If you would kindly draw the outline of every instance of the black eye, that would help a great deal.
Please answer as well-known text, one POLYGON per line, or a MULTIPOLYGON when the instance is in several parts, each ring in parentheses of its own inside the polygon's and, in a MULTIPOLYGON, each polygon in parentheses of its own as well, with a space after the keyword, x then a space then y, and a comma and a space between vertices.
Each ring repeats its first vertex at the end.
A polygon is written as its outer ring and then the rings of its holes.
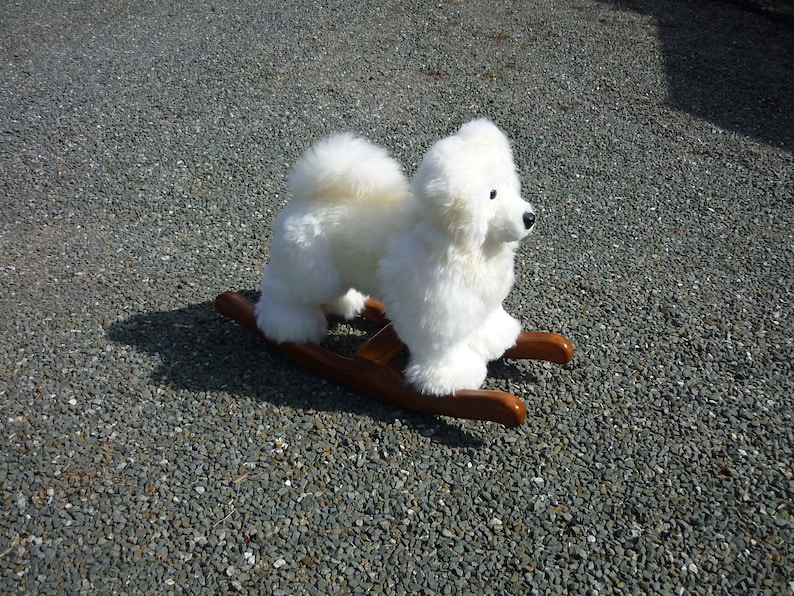
POLYGON ((490 198, 491 200, 495 199, 497 195, 497 191, 495 190, 491 190, 490 193, 490 198))

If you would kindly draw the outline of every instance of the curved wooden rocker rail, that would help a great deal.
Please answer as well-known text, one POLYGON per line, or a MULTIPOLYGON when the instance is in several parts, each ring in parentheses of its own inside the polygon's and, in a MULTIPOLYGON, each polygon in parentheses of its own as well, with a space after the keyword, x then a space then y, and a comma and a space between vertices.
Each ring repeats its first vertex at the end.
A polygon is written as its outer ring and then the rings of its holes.
MULTIPOLYGON (((401 408, 436 415, 496 422, 508 427, 518 427, 526 418, 526 408, 523 402, 513 394, 494 390, 461 390, 452 395, 437 397, 423 395, 408 384, 392 360, 405 348, 384 313, 383 306, 375 300, 369 300, 361 315, 382 328, 351 357, 341 356, 316 344, 278 343, 266 337, 257 327, 254 311, 254 304, 241 294, 234 292, 224 292, 215 299, 215 307, 219 313, 236 322, 276 350, 313 372, 349 389, 401 408)), ((518 359, 528 358, 544 360, 560 364, 570 361, 573 356, 573 346, 569 340, 559 334, 538 332, 522 332, 514 346, 505 352, 504 357, 518 359)))

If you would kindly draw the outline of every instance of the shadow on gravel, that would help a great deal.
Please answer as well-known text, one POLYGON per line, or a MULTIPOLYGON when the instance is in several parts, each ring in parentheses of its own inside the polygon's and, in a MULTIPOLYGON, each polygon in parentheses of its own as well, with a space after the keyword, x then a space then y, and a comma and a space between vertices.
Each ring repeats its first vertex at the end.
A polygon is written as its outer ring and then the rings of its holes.
MULTIPOLYGON (((157 356, 162 363, 149 375, 151 383, 197 392, 223 391, 249 397, 276 405, 306 410, 342 411, 360 414, 388 423, 396 417, 419 432, 443 444, 460 447, 480 447, 483 441, 444 419, 396 409, 392 406, 355 394, 311 374, 270 349, 234 323, 226 320, 215 311, 213 303, 205 302, 175 310, 141 314, 110 324, 107 333, 109 340, 157 356)), ((332 348, 340 353, 353 352, 363 340, 354 336, 347 341, 335 339, 332 348)), ((499 364, 499 377, 519 377, 518 371, 511 369, 509 364, 499 364)), ((255 294, 248 293, 249 298, 255 299, 255 294)))
POLYGON ((773 146, 794 150, 794 22, 792 15, 766 12, 758 3, 738 1, 728 2, 709 1, 695 2, 660 0, 600 0, 622 10, 629 10, 655 16, 668 82, 668 103, 675 109, 709 121, 723 128, 741 133, 773 146))

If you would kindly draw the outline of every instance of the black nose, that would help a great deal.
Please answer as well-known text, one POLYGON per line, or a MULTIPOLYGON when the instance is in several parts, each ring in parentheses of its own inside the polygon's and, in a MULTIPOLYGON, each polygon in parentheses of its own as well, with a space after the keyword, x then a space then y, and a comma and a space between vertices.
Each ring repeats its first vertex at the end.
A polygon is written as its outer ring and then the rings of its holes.
POLYGON ((531 212, 525 212, 523 215, 523 222, 527 230, 531 229, 535 222, 535 214, 531 212))

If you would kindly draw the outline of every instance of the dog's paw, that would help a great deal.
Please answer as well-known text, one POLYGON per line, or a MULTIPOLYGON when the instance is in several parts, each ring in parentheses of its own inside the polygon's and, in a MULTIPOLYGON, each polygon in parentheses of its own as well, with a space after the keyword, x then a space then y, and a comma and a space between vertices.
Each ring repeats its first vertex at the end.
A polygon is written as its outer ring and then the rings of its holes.
POLYGON ((327 319, 322 309, 318 306, 286 304, 260 300, 255 307, 257 325, 264 335, 270 339, 279 343, 289 342, 296 343, 321 343, 327 335, 327 319))
POLYGON ((351 319, 358 315, 364 307, 366 300, 365 295, 351 288, 345 295, 331 302, 324 305, 324 309, 327 314, 337 315, 347 319, 351 319))
POLYGON ((522 329, 521 323, 508 314, 504 309, 500 308, 488 315, 483 325, 469 338, 469 347, 487 361, 493 360, 502 356, 506 350, 514 345, 522 329))
POLYGON ((412 360, 405 371, 406 379, 421 392, 428 395, 439 396, 451 394, 464 389, 479 389, 487 376, 487 369, 485 361, 478 355, 467 348, 461 348, 432 361, 422 361, 412 360))

